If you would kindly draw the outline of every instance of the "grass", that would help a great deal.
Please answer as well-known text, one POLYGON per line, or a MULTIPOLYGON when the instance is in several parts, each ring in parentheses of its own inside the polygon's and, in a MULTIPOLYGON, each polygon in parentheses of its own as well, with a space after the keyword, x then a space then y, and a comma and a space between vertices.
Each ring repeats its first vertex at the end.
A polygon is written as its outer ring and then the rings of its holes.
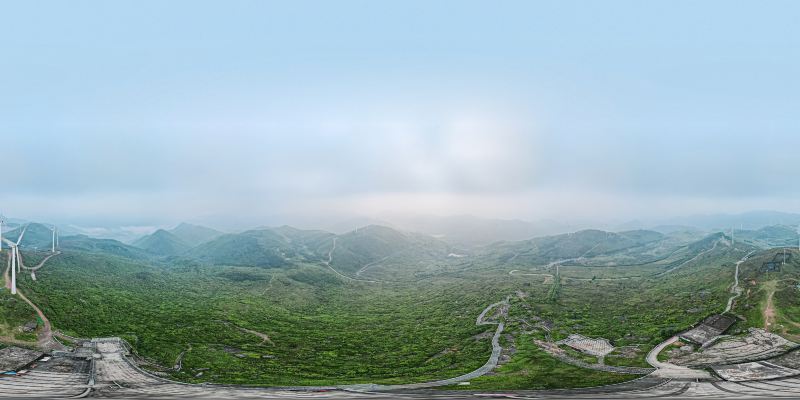
POLYGON ((619 374, 586 369, 566 364, 556 359, 537 347, 530 336, 521 336, 517 341, 518 345, 516 353, 510 362, 498 368, 496 374, 473 379, 468 386, 450 386, 446 389, 493 390, 552 389, 566 388, 587 387, 619 383, 637 378, 637 375, 619 374))
POLYGON ((762 253, 742 265, 741 280, 744 293, 737 302, 733 311, 744 319, 734 326, 734 331, 743 331, 751 327, 764 328, 766 322, 764 313, 769 295, 773 293, 773 306, 775 313, 774 323, 769 327, 770 331, 781 335, 792 341, 800 341, 800 301, 799 297, 800 291, 797 286, 800 281, 800 253, 793 248, 789 253, 791 257, 787 263, 781 265, 780 271, 762 271, 763 263, 771 261, 780 251, 775 250, 762 253))
MULTIPOLYGON (((122 336, 143 356, 169 368, 190 344, 192 348, 183 359, 184 369, 172 377, 181 381, 263 385, 324 385, 358 383, 410 383, 453 377, 483 366, 491 351, 490 338, 495 326, 476 326, 475 317, 487 306, 512 293, 505 334, 513 336, 517 349, 510 362, 497 370, 497 374, 476 379, 468 388, 492 389, 584 387, 621 382, 634 377, 568 366, 534 346, 532 337, 544 338, 545 331, 532 325, 546 324, 554 341, 575 333, 608 339, 616 346, 642 344, 643 352, 703 316, 724 306, 733 271, 730 265, 742 255, 724 246, 662 278, 611 280, 560 279, 553 297, 553 284, 543 284, 540 277, 508 275, 511 267, 490 256, 467 260, 440 259, 433 264, 404 253, 406 268, 394 261, 376 266, 371 276, 396 278, 391 282, 372 283, 343 280, 320 264, 297 262, 277 268, 199 264, 190 260, 174 258, 162 263, 80 251, 67 251, 51 259, 33 283, 26 274, 19 281, 34 302, 40 306, 58 329, 77 337, 122 336), (235 327, 239 326, 266 334, 273 345, 235 327), (697 314, 687 313, 688 309, 703 310, 697 314)), ((651 264, 603 269, 568 267, 572 278, 615 277, 656 273, 678 265, 697 254, 647 242, 651 264)), ((642 366, 642 358, 613 360, 616 365, 642 366)), ((619 260, 631 261, 636 251, 622 247, 619 260)), ((615 260, 612 255, 603 255, 603 263, 615 260)))
POLYGON ((614 351, 605 356, 604 363, 611 366, 619 366, 640 367, 649 368, 651 367, 646 360, 647 355, 651 347, 647 346, 641 346, 632 358, 623 357, 619 350, 614 351))

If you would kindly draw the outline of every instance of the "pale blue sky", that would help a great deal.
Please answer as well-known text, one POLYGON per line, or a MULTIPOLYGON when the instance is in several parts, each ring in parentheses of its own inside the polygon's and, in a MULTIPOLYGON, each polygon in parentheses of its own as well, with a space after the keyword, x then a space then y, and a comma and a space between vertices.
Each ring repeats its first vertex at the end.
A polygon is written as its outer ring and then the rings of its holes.
POLYGON ((283 1, 76 1, 28 2, 0 2, 0 142, 6 171, 0 192, 0 206, 7 214, 95 223, 152 224, 230 218, 259 224, 302 216, 379 214, 384 211, 445 214, 468 213, 490 217, 623 219, 768 208, 800 212, 796 182, 800 95, 800 3, 791 1, 484 1, 283 1))

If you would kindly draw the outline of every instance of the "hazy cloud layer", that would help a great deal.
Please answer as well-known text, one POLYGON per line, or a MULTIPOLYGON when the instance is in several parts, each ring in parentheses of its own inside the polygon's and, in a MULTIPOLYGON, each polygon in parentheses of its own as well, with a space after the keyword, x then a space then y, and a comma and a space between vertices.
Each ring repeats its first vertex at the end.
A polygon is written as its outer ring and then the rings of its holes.
POLYGON ((0 15, 0 140, 5 172, 0 193, 0 208, 7 214, 90 224, 156 225, 184 220, 250 225, 306 218, 402 212, 448 214, 468 213, 491 217, 621 219, 768 208, 799 212, 795 149, 800 148, 798 107, 800 30, 793 20, 800 8, 792 1, 736 7, 719 1, 696 4, 668 2, 510 2, 489 8, 485 3, 457 2, 349 2, 279 5, 246 1, 219 3, 187 2, 52 2, 49 7, 17 6, 0 15))

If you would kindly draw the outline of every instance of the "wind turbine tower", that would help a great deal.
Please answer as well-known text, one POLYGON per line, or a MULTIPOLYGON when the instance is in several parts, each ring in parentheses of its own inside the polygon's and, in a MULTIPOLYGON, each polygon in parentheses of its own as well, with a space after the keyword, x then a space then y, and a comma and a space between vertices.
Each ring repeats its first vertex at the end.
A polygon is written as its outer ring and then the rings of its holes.
POLYGON ((2 228, 5 221, 1 214, 0 217, 0 252, 2 252, 2 228))
POLYGON ((55 225, 51 228, 52 232, 52 241, 51 252, 54 253, 55 253, 56 237, 56 229, 55 225))
POLYGON ((11 248, 11 295, 15 295, 17 291, 16 288, 16 273, 17 261, 16 257, 17 253, 17 247, 12 245, 11 248))

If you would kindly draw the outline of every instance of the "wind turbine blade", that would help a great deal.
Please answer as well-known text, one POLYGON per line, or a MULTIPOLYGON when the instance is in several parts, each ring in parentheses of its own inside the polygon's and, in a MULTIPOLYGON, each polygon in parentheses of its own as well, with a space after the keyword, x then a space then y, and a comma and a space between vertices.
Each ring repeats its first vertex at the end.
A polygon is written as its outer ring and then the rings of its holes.
POLYGON ((29 224, 26 224, 23 228, 23 229, 16 243, 16 245, 19 245, 21 242, 22 238, 23 238, 29 224))

